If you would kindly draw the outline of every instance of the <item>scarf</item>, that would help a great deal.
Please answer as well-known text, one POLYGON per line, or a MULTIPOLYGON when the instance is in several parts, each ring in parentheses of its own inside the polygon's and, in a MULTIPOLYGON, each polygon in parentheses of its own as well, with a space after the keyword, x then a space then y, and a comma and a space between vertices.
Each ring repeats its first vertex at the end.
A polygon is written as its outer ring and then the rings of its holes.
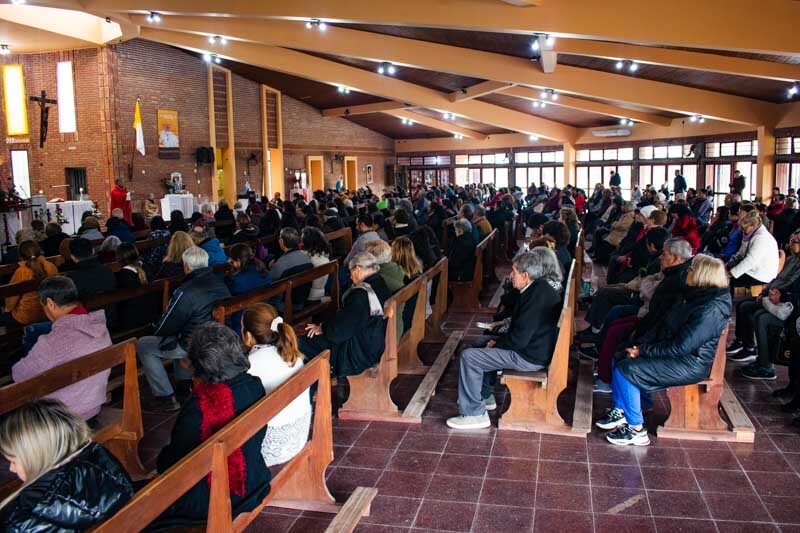
POLYGON ((348 289, 343 296, 343 300, 346 299, 351 292, 357 289, 361 289, 367 292, 370 309, 370 316, 383 316, 383 307, 381 304, 379 299, 370 284, 362 281, 362 282, 348 289))
MULTIPOLYGON (((202 382, 193 385, 193 393, 197 394, 201 417, 200 437, 204 442, 236 416, 232 389, 225 383, 208 383, 202 382)), ((238 448, 229 455, 227 460, 228 464, 229 488, 232 494, 241 497, 245 495, 246 464, 242 449, 238 448)), ((206 483, 211 487, 211 472, 206 477, 206 483)))

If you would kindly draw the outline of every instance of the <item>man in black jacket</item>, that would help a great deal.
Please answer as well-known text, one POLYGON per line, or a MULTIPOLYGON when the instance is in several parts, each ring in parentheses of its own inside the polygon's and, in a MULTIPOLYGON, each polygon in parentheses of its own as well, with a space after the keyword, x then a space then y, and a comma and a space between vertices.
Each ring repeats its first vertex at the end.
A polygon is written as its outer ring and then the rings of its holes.
POLYGON ((116 288, 116 278, 111 268, 100 263, 97 257, 93 255, 91 242, 86 239, 80 238, 70 241, 69 246, 71 258, 75 265, 73 269, 64 274, 71 279, 77 287, 79 298, 83 298, 111 291, 116 288))
POLYGON ((543 369, 550 363, 557 334, 557 323, 561 305, 560 289, 562 277, 560 267, 554 253, 547 248, 539 247, 520 255, 513 261, 511 277, 513 286, 520 291, 519 300, 513 311, 507 331, 497 338, 489 341, 485 348, 472 348, 462 351, 460 358, 459 393, 458 402, 460 416, 448 419, 447 425, 456 429, 472 429, 489 427, 490 421, 486 410, 496 408, 496 404, 492 405, 490 392, 484 386, 485 374, 504 369, 523 371, 535 371, 543 369))
MULTIPOLYGON (((212 320, 212 312, 216 302, 230 296, 229 290, 222 280, 208 267, 208 253, 195 245, 182 254, 184 272, 188 275, 174 293, 165 312, 155 327, 154 336, 144 336, 137 341, 137 352, 153 395, 152 401, 145 404, 144 408, 153 411, 169 412, 178 410, 180 406, 175 398, 174 391, 161 359, 170 359, 177 362, 187 357, 189 339, 193 331, 199 326, 212 320)), ((179 393, 186 394, 190 391, 191 377, 188 371, 180 364, 174 364, 175 377, 179 384, 179 393)))

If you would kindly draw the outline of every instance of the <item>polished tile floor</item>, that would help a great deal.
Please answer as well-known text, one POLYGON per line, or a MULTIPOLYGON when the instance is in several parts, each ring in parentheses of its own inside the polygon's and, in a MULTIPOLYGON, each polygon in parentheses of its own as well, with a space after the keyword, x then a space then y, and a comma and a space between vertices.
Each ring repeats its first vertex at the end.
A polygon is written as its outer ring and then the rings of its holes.
MULTIPOLYGON (((586 439, 547 436, 496 430, 496 414, 491 429, 460 433, 447 428, 443 421, 456 413, 457 359, 452 360, 419 426, 334 420, 334 460, 326 474, 330 490, 336 498, 343 501, 356 486, 373 486, 380 489, 369 517, 363 517, 357 531, 396 532, 406 531, 523 532, 529 531, 578 532, 668 531, 749 532, 771 531, 800 532, 800 432, 789 425, 791 417, 780 412, 770 390, 786 385, 785 369, 780 369, 777 382, 752 382, 731 376, 733 368, 728 368, 729 382, 757 428, 755 444, 710 443, 660 439, 652 432, 670 410, 664 394, 655 396, 655 412, 647 418, 653 444, 642 448, 620 448, 607 443, 597 429, 586 439)), ((253 532, 323 532, 332 515, 270 508, 248 528, 253 532)), ((159 449, 167 442, 174 418, 145 413, 146 434, 139 449, 144 461, 152 466, 159 449)), ((474 324, 487 314, 450 313, 443 327, 448 331, 465 329, 468 343, 478 340, 482 331, 474 324)), ((416 389, 420 376, 400 376, 393 386, 394 399, 403 406, 416 389)), ((429 363, 442 345, 422 344, 420 356, 429 363)), ((594 395, 595 417, 610 403, 608 395, 594 395)), ((570 412, 573 392, 569 387, 562 396, 564 413, 570 412)), ((498 388, 499 412, 505 408, 506 394, 498 388)))

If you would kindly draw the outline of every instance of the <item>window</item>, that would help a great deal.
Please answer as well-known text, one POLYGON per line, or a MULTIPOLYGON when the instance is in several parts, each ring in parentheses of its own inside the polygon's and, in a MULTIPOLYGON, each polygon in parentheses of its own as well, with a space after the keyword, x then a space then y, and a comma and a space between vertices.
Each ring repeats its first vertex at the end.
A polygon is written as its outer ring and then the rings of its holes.
POLYGON ((559 167, 555 167, 556 179, 556 186, 560 188, 566 186, 565 179, 564 166, 559 167))
POLYGON ((577 150, 576 155, 576 161, 578 162, 582 162, 589 161, 589 152, 591 152, 587 149, 583 149, 585 150, 577 150))
POLYGON ((785 137, 781 138, 776 138, 776 155, 786 155, 791 154, 792 148, 792 137, 785 137))
POLYGON ((533 152, 529 154, 529 162, 532 163, 541 163, 542 161, 542 153, 540 152, 533 152))
POLYGON ((528 186, 528 168, 524 167, 517 167, 515 170, 515 185, 519 187, 524 188, 528 186))
POLYGON ((720 148, 720 156, 724 157, 727 156, 731 156, 735 155, 735 143, 730 142, 728 143, 721 143, 720 148))
POLYGON ((541 183, 541 167, 532 167, 528 169, 528 186, 539 186, 541 183))
POLYGON ((753 145, 753 141, 745 141, 741 142, 736 142, 736 155, 743 155, 747 156, 752 154, 753 145))
POLYGON ((508 165, 509 163, 509 154, 507 153, 497 153, 499 154, 494 154, 495 164, 502 165, 508 165))
POLYGON ((590 150, 590 160, 593 161, 599 161, 603 160, 603 150, 590 150))
POLYGON ((29 170, 28 150, 11 150, 11 160, 13 184, 22 199, 30 198, 31 194, 29 170))
POLYGON ((564 159, 564 154, 563 150, 561 151, 556 151, 555 154, 555 161, 563 163, 564 159))
POLYGON ((621 160, 633 160, 633 152, 634 154, 633 148, 620 148, 618 151, 618 159, 621 160))
POLYGON ((683 157, 684 151, 682 145, 670 145, 668 148, 668 158, 673 159, 678 159, 683 157))
POLYGON ((437 165, 439 162, 439 158, 436 156, 428 156, 424 158, 424 165, 429 166, 433 165, 437 165))
POLYGON ((668 157, 668 147, 666 146, 657 146, 653 148, 653 158, 656 159, 664 159, 668 157))
POLYGON ((589 186, 587 192, 591 189, 592 191, 596 185, 603 182, 602 169, 601 167, 589 167, 589 186))
POLYGON ((717 143, 706 143, 705 148, 705 156, 710 158, 713 157, 720 157, 720 143, 716 142, 717 143))
POLYGON ((462 154, 460 155, 456 155, 455 157, 455 161, 456 165, 464 165, 468 164, 468 160, 469 160, 468 156, 466 154, 462 154))
POLYGON ((481 174, 481 183, 486 183, 493 184, 495 179, 495 168, 483 168, 481 174))
POLYGON ((653 147, 651 146, 644 146, 639 148, 639 159, 653 159, 653 147))
POLYGON ((479 155, 469 155, 468 162, 470 164, 481 164, 481 156, 479 155))
POLYGON ((398 157, 397 160, 397 165, 400 166, 409 166, 410 162, 410 158, 408 157, 398 157))
POLYGON ((612 160, 617 160, 618 158, 618 150, 616 149, 605 149, 603 152, 603 159, 607 161, 612 160))
POLYGON ((451 157, 448 155, 443 155, 441 156, 437 156, 437 160, 436 164, 442 166, 449 166, 451 163, 451 157))
POLYGON ((494 164, 495 162, 495 155, 493 154, 485 154, 481 156, 481 163, 484 164, 494 164))
POLYGON ((495 184, 497 188, 505 187, 509 187, 509 169, 506 167, 502 167, 495 169, 495 184))
POLYGON ((469 169, 463 167, 455 169, 455 177, 456 185, 464 186, 469 183, 468 177, 469 175, 469 169))
POLYGON ((555 185, 555 171, 554 167, 542 167, 541 181, 551 188, 555 185))
POLYGON ((796 153, 800 153, 800 137, 795 137, 793 140, 793 152, 796 153))
POLYGON ((419 166, 423 165, 424 160, 423 157, 412 157, 410 160, 410 165, 413 166, 419 166))
POLYGON ((541 161, 544 163, 548 163, 555 162, 555 152, 542 152, 541 155, 541 161))
POLYGON ((516 153, 515 154, 515 163, 518 164, 525 164, 529 163, 528 152, 518 152, 516 153))
POLYGON ((481 169, 479 168, 470 168, 469 170, 468 168, 469 176, 469 183, 471 183, 476 184, 481 182, 481 169))

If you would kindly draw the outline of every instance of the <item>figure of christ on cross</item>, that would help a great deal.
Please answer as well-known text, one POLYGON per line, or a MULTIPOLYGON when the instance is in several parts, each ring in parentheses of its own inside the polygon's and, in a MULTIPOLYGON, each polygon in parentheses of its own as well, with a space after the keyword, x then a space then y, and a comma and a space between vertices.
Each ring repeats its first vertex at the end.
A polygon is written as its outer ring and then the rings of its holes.
POLYGON ((47 136, 48 126, 48 121, 49 109, 48 104, 57 105, 57 100, 47 98, 46 90, 41 90, 41 96, 30 96, 30 100, 38 103, 40 110, 40 141, 39 145, 42 149, 47 136))

